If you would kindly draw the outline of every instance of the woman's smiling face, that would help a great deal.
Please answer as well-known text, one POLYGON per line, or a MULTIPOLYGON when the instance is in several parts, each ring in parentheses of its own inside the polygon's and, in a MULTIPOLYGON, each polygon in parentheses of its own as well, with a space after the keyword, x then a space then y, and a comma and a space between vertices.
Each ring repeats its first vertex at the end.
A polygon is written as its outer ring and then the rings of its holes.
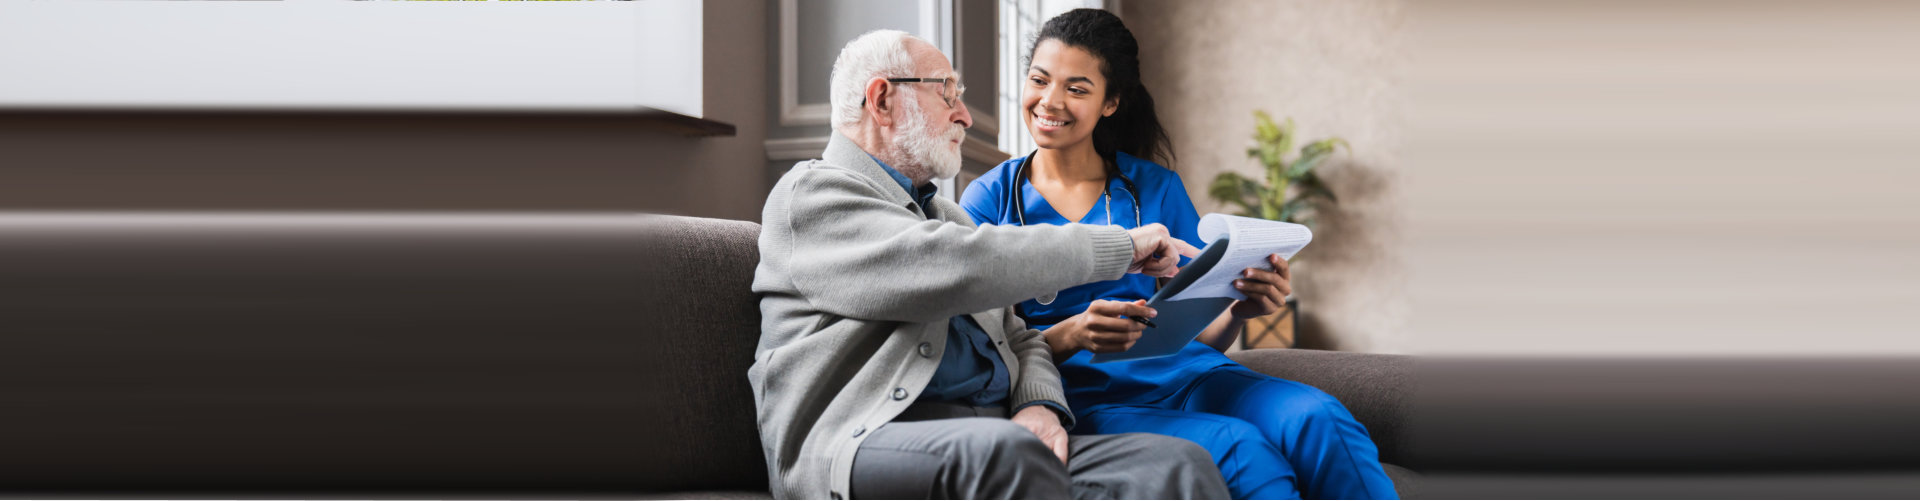
POLYGON ((1050 39, 1039 42, 1033 53, 1022 97, 1022 119, 1039 147, 1050 149, 1064 148, 1089 140, 1100 118, 1111 115, 1117 108, 1118 97, 1109 98, 1106 79, 1101 72, 1101 60, 1086 50, 1050 39))

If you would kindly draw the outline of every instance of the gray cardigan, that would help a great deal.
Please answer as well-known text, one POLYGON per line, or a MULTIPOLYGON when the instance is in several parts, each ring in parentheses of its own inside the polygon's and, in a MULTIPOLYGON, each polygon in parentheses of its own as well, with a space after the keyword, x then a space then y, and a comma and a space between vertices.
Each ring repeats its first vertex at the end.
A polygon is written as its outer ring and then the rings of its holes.
POLYGON ((927 220, 907 193, 852 141, 836 132, 820 160, 799 163, 776 184, 765 205, 753 290, 761 297, 762 333, 749 374, 772 493, 778 498, 846 498, 854 453, 869 432, 894 419, 919 396, 940 363, 950 316, 970 313, 990 336, 1007 364, 1012 385, 1010 407, 1046 400, 1067 408, 1059 375, 1044 339, 1014 314, 1008 305, 1080 284, 1122 277, 1132 258, 1132 242, 1124 230, 1110 225, 975 226, 958 204, 936 197, 927 220))

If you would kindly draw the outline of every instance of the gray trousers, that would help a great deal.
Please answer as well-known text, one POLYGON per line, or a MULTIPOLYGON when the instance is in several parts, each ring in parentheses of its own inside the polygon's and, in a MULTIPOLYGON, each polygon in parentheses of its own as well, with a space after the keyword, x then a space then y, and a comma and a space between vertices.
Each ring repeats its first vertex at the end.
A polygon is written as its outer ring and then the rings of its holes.
POLYGON ((1069 437, 1069 459, 1066 465, 1033 433, 1008 419, 1004 408, 979 408, 933 403, 918 403, 894 421, 879 428, 858 449, 853 462, 850 497, 862 499, 1227 499, 1229 492, 1209 453, 1193 442, 1174 437, 1141 433, 1069 437))

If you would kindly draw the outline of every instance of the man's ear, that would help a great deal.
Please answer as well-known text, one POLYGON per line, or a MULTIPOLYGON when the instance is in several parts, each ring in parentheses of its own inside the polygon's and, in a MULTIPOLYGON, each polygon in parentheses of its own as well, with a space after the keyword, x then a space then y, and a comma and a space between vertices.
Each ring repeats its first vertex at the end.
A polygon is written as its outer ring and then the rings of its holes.
POLYGON ((862 111, 870 115, 877 125, 889 128, 892 124, 890 94, 889 90, 892 88, 884 78, 876 77, 868 81, 864 92, 866 105, 862 111))

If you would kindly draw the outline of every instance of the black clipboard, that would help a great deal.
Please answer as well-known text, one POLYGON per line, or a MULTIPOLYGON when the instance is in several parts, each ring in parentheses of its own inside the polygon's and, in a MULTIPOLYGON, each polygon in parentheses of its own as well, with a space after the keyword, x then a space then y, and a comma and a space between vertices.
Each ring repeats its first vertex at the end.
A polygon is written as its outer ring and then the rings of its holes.
POLYGON ((1222 237, 1209 245, 1148 301, 1148 306, 1159 313, 1153 320, 1156 326, 1145 329, 1140 338, 1129 350, 1123 352, 1095 354, 1091 360, 1095 363, 1156 358, 1172 355, 1180 351, 1237 300, 1227 297, 1200 298, 1172 301, 1167 299, 1186 289, 1217 264, 1227 251, 1229 238, 1222 237))

